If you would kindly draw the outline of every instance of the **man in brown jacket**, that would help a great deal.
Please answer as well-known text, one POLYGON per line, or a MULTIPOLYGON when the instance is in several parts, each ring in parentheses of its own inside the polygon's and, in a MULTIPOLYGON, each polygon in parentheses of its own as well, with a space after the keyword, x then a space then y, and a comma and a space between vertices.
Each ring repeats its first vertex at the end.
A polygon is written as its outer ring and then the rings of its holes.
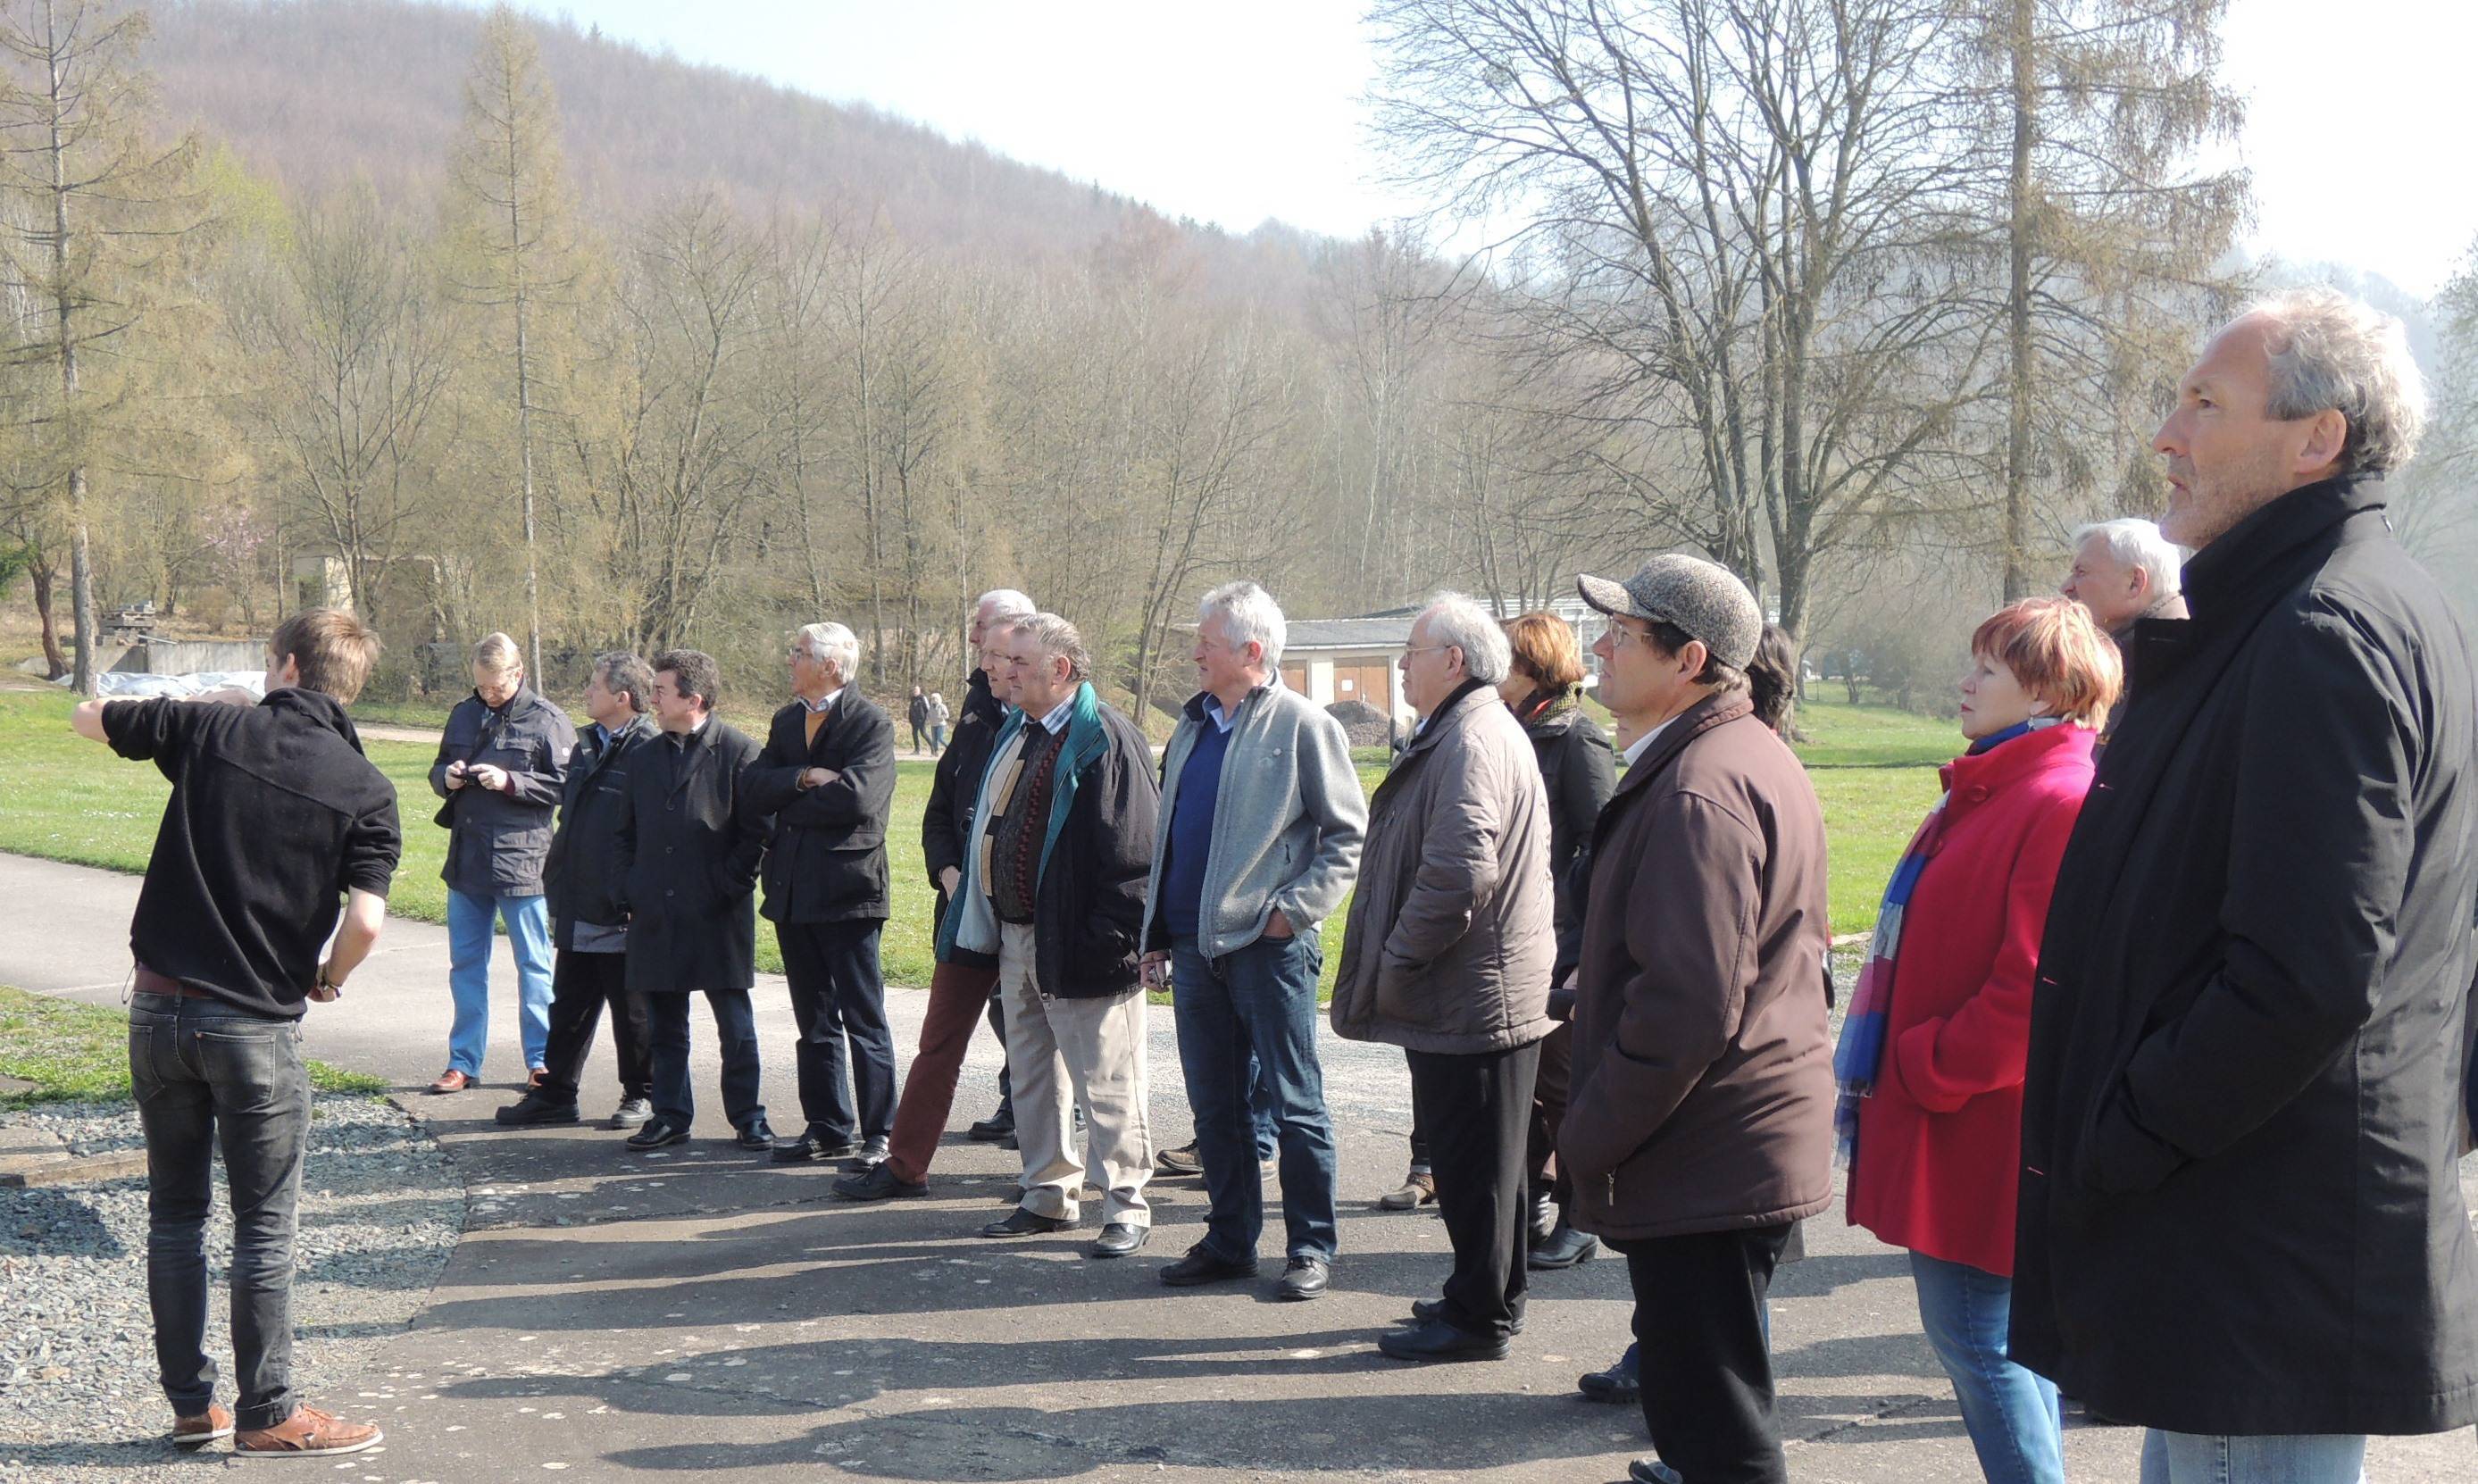
POLYGON ((1438 1201, 1455 1258, 1441 1299, 1414 1303, 1411 1327, 1382 1336, 1378 1348, 1399 1360, 1503 1359, 1523 1313, 1529 1218, 1524 1184, 1528 1125, 1541 1042, 1554 1026, 1545 1010, 1555 951, 1547 800, 1531 743, 1494 690, 1510 667, 1510 645, 1497 621, 1471 599, 1451 595, 1434 600, 1414 624, 1402 662, 1404 693, 1421 718, 1416 736, 1375 793, 1330 1008, 1336 1034, 1406 1048, 1417 1120, 1429 1139, 1438 1201))
POLYGON ((1781 1484, 1788 1478, 1777 1428, 1762 1306, 1792 1224, 1830 1203, 1833 1094, 1828 1035, 1826 843, 1818 803, 1800 763, 1752 713, 1744 673, 1763 629, 1761 611, 1740 580, 1713 564, 1673 554, 1654 559, 1626 583, 1582 576, 1581 595, 1610 618, 1595 648, 1605 667, 1600 694, 1615 718, 1629 767, 1595 830, 1580 971, 1571 1096, 1556 1144, 1578 1193, 1572 1220, 1628 1257, 1640 1354, 1640 1400, 1660 1462, 1639 1461, 1635 1478, 1710 1484, 1781 1484))

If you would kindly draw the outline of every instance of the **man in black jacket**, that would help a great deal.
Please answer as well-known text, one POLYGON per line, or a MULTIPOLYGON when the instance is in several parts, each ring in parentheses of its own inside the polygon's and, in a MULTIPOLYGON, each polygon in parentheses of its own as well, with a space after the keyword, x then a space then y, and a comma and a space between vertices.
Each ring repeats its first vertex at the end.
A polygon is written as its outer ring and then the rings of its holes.
POLYGON ((298 1033, 306 1000, 332 1001, 378 938, 401 844, 394 789, 366 757, 344 706, 360 692, 378 656, 378 637, 347 613, 306 609, 271 637, 263 703, 243 692, 214 692, 196 702, 158 699, 88 700, 75 710, 74 729, 128 758, 152 760, 172 785, 133 922, 134 986, 129 1025, 130 1069, 148 1155, 148 1290, 161 1380, 175 1416, 171 1442, 188 1448, 229 1435, 242 1457, 356 1453, 380 1442, 380 1431, 299 1403, 291 1384, 292 1243, 313 1101, 298 1033), (213 1401, 216 1370, 204 1352, 208 1301, 205 1234, 219 1150, 234 1217, 229 1272, 239 1415, 213 1401))
MULTIPOLYGON (((969 637, 981 660, 969 684, 963 720, 937 766, 922 827, 924 859, 936 897, 936 961, 916 1054, 908 1069, 885 1161, 834 1183, 836 1194, 863 1201, 925 1194, 927 1172, 948 1116, 964 1056, 984 1005, 1002 1038, 995 992, 998 977, 995 954, 975 953, 953 943, 945 923, 968 851, 974 803, 995 738, 1006 717, 1006 686, 1004 645, 1016 621, 1032 616, 1032 604, 1021 594, 1003 590, 984 595, 975 607, 969 637)), ((971 1126, 975 1139, 1012 1136, 1014 1124, 1002 1065, 999 1116, 971 1126)))
POLYGON ((656 733, 647 712, 652 685, 651 669, 634 653, 620 651, 597 656, 584 697, 592 724, 579 739, 564 781, 561 813, 544 872, 556 953, 544 1077, 521 1098, 494 1115, 501 1125, 568 1124, 578 1120, 578 1083, 605 1006, 609 1006, 622 1098, 608 1126, 618 1130, 641 1126, 651 1118, 649 1034, 645 997, 625 988, 626 929, 618 903, 621 890, 617 837, 626 811, 628 767, 633 752, 656 733))
POLYGON ((1151 1170, 1144 1002, 1138 949, 1159 795, 1150 747, 1131 720, 1100 702, 1088 679, 1091 660, 1072 623, 1045 613, 1017 624, 1009 638, 1009 676, 1018 709, 999 736, 975 799, 973 843, 940 941, 998 956, 1023 1165, 1021 1204, 1010 1216, 981 1229, 994 1238, 1060 1231, 1075 1226, 1086 1166, 1071 1132, 1073 1109, 1085 1109, 1107 1206, 1093 1255, 1117 1258, 1140 1248, 1150 1235, 1150 1212, 1143 1193, 1151 1170))
POLYGON ((627 781, 627 813, 617 837, 621 906, 627 924, 626 985, 648 999, 654 1118, 626 1140, 632 1149, 652 1150, 687 1139, 695 1111, 689 1072, 689 994, 706 995, 719 1037, 725 1110, 741 1148, 767 1152, 775 1142, 760 1098, 760 1064, 749 995, 754 982, 754 893, 770 823, 747 796, 742 780, 761 750, 753 741, 712 715, 721 678, 714 659, 700 651, 674 649, 653 657, 652 708, 660 733, 633 754, 627 781))
POLYGON ((896 1104, 896 1069, 879 961, 880 934, 890 907, 885 836, 896 782, 894 727, 886 713, 847 685, 859 658, 856 636, 842 623, 816 623, 797 632, 788 653, 795 698, 771 718, 767 745, 743 781, 751 807, 774 819, 764 869, 763 916, 775 925, 798 1032, 796 1063, 805 1128, 772 1151, 778 1163, 857 1156, 863 1168, 884 1160, 896 1104))
POLYGON ((2133 698, 2078 821, 2054 894, 2036 981, 2026 1089, 2010 1353, 2107 1415, 2149 1425, 2144 1480, 2355 1484, 2368 1435, 2450 1431, 2478 1421, 2478 1262, 2456 1167, 2471 961, 2478 734, 2468 649, 2443 596, 2390 534, 2380 477, 2408 461, 2419 430, 2421 390, 2399 323, 2327 289, 2276 297, 2221 331, 2182 383, 2178 405, 2156 438, 2171 488, 2162 534, 2196 552, 2184 570, 2190 619, 2141 619, 2132 644, 2133 698))
POLYGON ((471 659, 475 692, 451 711, 428 781, 444 802, 436 820, 451 831, 442 878, 446 882, 453 1009, 447 1069, 427 1090, 434 1094, 455 1093, 474 1087, 481 1072, 488 1038, 488 974, 493 944, 493 918, 503 920, 518 966, 520 1040, 531 1086, 544 1072, 553 987, 548 911, 543 893, 543 871, 575 732, 566 714, 532 691, 515 641, 495 632, 476 643, 471 659))

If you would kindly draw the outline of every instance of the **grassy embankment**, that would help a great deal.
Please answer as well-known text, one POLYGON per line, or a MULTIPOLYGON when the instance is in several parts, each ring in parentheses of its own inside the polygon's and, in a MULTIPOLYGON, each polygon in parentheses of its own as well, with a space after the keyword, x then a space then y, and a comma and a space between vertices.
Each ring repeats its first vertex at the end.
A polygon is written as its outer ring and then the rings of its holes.
MULTIPOLYGON (((125 1100, 131 1096, 126 1014, 115 1007, 91 1006, 0 986, 0 1075, 34 1083, 33 1089, 0 1093, 0 1109, 55 1101, 103 1102, 125 1100)), ((321 1092, 379 1094, 388 1090, 384 1079, 340 1069, 314 1060, 307 1064, 314 1088, 321 1092)))
MULTIPOLYGON (((122 762, 67 730, 68 700, 57 693, 0 692, 0 850, 132 871, 142 871, 168 788, 152 767, 122 762)), ((1836 934, 1859 933, 1871 923, 1886 873, 1937 791, 1935 767, 1959 749, 1952 726, 1887 709, 1818 702, 1801 708, 1801 724, 1812 739, 1801 747, 1823 805, 1832 851, 1832 915, 1836 934)), ((932 776, 928 761, 901 761, 893 817, 908 823, 892 831, 889 844, 896 903, 881 950, 889 983, 925 986, 931 970, 930 904, 915 822, 924 808, 932 776)), ((445 896, 439 875, 446 836, 428 822, 437 805, 425 778, 434 748, 415 742, 370 742, 369 756, 398 786, 407 840, 391 904, 398 915, 443 922, 445 896)), ((1371 790, 1381 775, 1380 753, 1362 751, 1359 771, 1371 790)), ((1340 946, 1339 912, 1325 929, 1328 977, 1340 946)), ((758 934, 761 966, 780 969, 771 933, 758 934)))

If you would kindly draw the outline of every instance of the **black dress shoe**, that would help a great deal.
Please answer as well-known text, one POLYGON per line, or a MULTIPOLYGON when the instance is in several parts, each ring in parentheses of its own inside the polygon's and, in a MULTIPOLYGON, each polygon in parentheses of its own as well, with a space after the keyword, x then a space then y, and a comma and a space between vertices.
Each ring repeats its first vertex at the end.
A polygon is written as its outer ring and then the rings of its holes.
POLYGON ((1684 1484, 1682 1475, 1656 1458, 1639 1458, 1631 1461, 1629 1467, 1629 1479, 1631 1484, 1684 1484))
POLYGON ((849 1169, 856 1172, 865 1172, 883 1164, 889 1156, 889 1140, 886 1136, 872 1137, 847 1157, 849 1169))
POLYGON ((623 1141, 626 1147, 637 1150, 649 1150, 683 1142, 689 1138, 689 1130, 685 1127, 656 1117, 623 1141))
POLYGON ((1546 1241, 1534 1245, 1527 1256, 1527 1267, 1533 1270, 1559 1270, 1575 1267, 1595 1257, 1600 1245, 1598 1239, 1560 1220, 1546 1241))
POLYGON ((1066 1219, 1042 1216, 1020 1206, 1007 1217, 980 1227, 979 1235, 986 1238, 1001 1238, 1052 1233, 1072 1228, 1075 1223, 1066 1219))
POLYGON ((1125 1256, 1143 1247, 1149 1239, 1150 1228, 1122 1221, 1113 1221, 1105 1224, 1091 1248, 1091 1255, 1097 1258, 1113 1258, 1125 1256))
POLYGON ((1432 1320, 1413 1327, 1389 1332, 1378 1339, 1379 1352, 1398 1360, 1425 1362, 1501 1360, 1507 1356, 1510 1346, 1504 1338, 1463 1330, 1442 1320, 1432 1320))
POLYGON ((1605 1371, 1586 1373, 1579 1378, 1578 1390, 1585 1399, 1601 1403, 1631 1405, 1639 1401, 1638 1347, 1631 1344, 1620 1360, 1605 1371))
POLYGON ((777 1163, 798 1163, 815 1161, 824 1157, 824 1151, 827 1146, 816 1134, 804 1132, 800 1137, 773 1144, 771 1147, 771 1158, 777 1163))
POLYGON ((1277 1297, 1283 1300, 1312 1300, 1322 1297, 1328 1289, 1330 1271, 1328 1263, 1323 1258, 1310 1255, 1289 1257, 1285 1271, 1277 1286, 1277 1297))
POLYGON ((834 1181, 832 1187, 837 1195, 852 1200, 867 1201, 901 1196, 924 1196, 928 1189, 925 1182, 905 1181, 896 1174, 889 1163, 881 1162, 859 1173, 847 1175, 834 1181))
POLYGON ((505 1126, 573 1125, 581 1119, 574 1102, 561 1103, 550 1101, 531 1092, 517 1102, 497 1109, 493 1115, 495 1123, 505 1126))
POLYGON ((753 1152, 768 1152, 772 1149, 776 1142, 773 1132, 765 1120, 761 1119, 737 1133, 733 1142, 742 1149, 753 1152))
POLYGON ((1011 1108, 1003 1104, 991 1117, 977 1120, 968 1127, 968 1138, 977 1142, 996 1142, 1013 1133, 1015 1129, 1015 1122, 1011 1108))
POLYGON ((1214 1252, 1207 1244, 1201 1242, 1190 1247, 1185 1256, 1161 1270, 1160 1279, 1167 1287, 1187 1287, 1254 1276, 1259 1269, 1253 1257, 1244 1262, 1232 1262, 1214 1252))
MULTIPOLYGON (((1443 1298, 1415 1300, 1411 1308, 1411 1322, 1415 1325, 1433 1323, 1452 1324, 1443 1298)), ((1511 1326, 1513 1333, 1520 1334, 1524 1327, 1524 1319, 1518 1315, 1511 1326)))

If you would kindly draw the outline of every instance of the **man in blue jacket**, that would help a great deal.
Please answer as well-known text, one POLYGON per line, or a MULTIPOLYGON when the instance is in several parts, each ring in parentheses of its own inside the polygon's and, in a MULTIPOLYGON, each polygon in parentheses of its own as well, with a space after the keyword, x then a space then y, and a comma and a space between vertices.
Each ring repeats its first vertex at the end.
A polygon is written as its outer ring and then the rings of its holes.
POLYGON ((1366 803, 1340 723, 1279 679, 1286 620, 1270 594, 1251 581, 1217 587, 1201 600, 1194 656, 1202 689, 1189 702, 1166 752, 1144 937, 1149 983, 1172 986, 1182 1065, 1211 1208, 1206 1237, 1162 1272, 1165 1285, 1186 1287, 1254 1274, 1265 1211, 1252 1104, 1259 1085, 1270 1092, 1287 1239, 1287 1265, 1277 1291, 1281 1299, 1314 1299, 1326 1292, 1336 1248, 1334 1144, 1316 1046, 1321 924, 1351 889, 1366 821, 1366 803))

